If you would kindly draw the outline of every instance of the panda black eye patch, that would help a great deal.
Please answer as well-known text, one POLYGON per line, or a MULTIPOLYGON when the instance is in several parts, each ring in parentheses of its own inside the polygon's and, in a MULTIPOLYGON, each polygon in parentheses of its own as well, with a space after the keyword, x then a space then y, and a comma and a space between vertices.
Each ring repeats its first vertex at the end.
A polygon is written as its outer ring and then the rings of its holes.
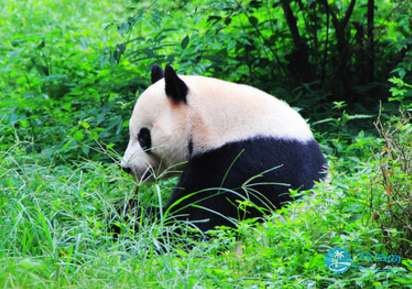
POLYGON ((150 152, 151 146, 151 134, 149 129, 145 127, 142 127, 138 134, 138 140, 141 147, 148 152, 150 152))

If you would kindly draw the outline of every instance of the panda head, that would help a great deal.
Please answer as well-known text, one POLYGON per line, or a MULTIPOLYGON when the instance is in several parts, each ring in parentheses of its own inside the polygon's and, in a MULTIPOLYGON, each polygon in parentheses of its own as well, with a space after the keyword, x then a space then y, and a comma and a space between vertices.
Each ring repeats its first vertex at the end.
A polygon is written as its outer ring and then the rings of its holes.
MULTIPOLYGON (((182 170, 190 155, 190 139, 186 116, 186 109, 188 87, 177 75, 171 66, 167 65, 164 72, 156 63, 152 66, 151 78, 152 84, 138 99, 132 114, 129 127, 130 133, 130 138, 129 143, 121 164, 121 168, 125 171, 133 175, 138 181, 154 181, 153 175, 158 177, 168 169, 173 171, 182 170)), ((169 172, 168 177, 174 174, 169 172)))
POLYGON ((226 144, 256 138, 271 138, 304 142, 313 140, 313 136, 306 123, 300 115, 285 103, 274 97, 260 90, 246 85, 242 85, 202 76, 178 76, 171 66, 166 66, 165 72, 156 64, 152 66, 151 78, 152 84, 138 99, 129 123, 130 135, 130 141, 121 164, 122 169, 131 174, 139 181, 153 181, 153 176, 172 176, 170 169, 174 171, 184 171, 190 158, 208 151, 221 147, 226 144))

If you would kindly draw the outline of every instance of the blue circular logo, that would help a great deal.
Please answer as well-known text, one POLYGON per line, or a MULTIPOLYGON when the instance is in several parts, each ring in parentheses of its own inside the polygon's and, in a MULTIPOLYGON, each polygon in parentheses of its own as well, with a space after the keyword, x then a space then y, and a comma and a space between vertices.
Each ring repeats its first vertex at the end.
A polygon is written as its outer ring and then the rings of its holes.
POLYGON ((325 260, 325 264, 328 269, 329 269, 334 273, 338 273, 336 274, 342 273, 348 270, 351 265, 351 257, 350 255, 345 249, 341 248, 335 248, 331 250, 330 250, 326 256, 325 260))

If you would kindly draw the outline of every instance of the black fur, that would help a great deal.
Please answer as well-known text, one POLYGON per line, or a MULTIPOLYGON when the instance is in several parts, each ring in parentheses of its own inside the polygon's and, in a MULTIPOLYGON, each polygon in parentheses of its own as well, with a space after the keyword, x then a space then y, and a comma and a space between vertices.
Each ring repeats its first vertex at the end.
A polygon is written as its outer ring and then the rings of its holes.
POLYGON ((162 69, 157 63, 153 64, 151 72, 151 80, 152 84, 156 83, 156 82, 164 77, 164 73, 162 69))
POLYGON ((190 139, 188 144, 189 154, 191 157, 193 153, 193 141, 194 140, 190 139))
POLYGON ((177 186, 163 209, 163 213, 171 207, 170 211, 175 218, 181 220, 197 221, 204 220, 200 222, 194 222, 199 229, 204 232, 219 225, 234 226, 227 218, 241 219, 263 216, 262 212, 252 207, 247 207, 247 214, 237 208, 239 204, 236 200, 243 200, 249 196, 251 202, 260 207, 269 209, 280 208, 283 202, 292 201, 288 189, 295 189, 306 190, 313 187, 314 183, 325 177, 324 168, 325 160, 315 140, 310 141, 304 144, 296 140, 286 140, 262 137, 255 138, 226 144, 219 148, 200 154, 194 155, 189 162, 187 168, 181 177, 177 186), (235 193, 229 192, 219 188, 232 189, 235 193), (247 183, 253 176, 262 175, 247 183), (251 188, 246 193, 242 186, 251 188), (197 194, 188 197, 192 192, 197 194), (202 192, 198 191, 213 188, 202 192))
POLYGON ((188 91, 188 89, 185 83, 179 78, 174 70, 171 66, 167 65, 166 66, 164 75, 165 79, 165 91, 167 96, 171 98, 175 101, 178 102, 182 102, 186 104, 187 101, 186 98, 188 91))
POLYGON ((147 152, 149 153, 151 150, 152 146, 151 137, 151 133, 149 129, 145 127, 144 127, 142 128, 141 128, 138 134, 137 138, 141 147, 147 152))

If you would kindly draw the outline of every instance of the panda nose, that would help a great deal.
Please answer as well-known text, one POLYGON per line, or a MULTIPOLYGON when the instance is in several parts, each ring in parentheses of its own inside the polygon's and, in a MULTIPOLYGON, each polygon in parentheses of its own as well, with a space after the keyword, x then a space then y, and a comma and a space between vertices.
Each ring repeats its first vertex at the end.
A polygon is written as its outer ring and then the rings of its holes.
POLYGON ((126 164, 121 164, 120 166, 120 170, 121 169, 128 174, 131 174, 132 172, 132 170, 130 166, 126 164))

